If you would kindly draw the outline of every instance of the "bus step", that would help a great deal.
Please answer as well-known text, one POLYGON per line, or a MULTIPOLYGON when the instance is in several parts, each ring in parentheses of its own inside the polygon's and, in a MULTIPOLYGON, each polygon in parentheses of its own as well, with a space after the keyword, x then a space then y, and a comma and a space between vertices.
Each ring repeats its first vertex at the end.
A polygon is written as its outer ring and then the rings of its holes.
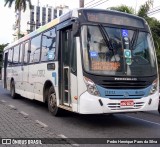
POLYGON ((72 108, 69 106, 63 105, 59 105, 58 107, 72 112, 72 108))

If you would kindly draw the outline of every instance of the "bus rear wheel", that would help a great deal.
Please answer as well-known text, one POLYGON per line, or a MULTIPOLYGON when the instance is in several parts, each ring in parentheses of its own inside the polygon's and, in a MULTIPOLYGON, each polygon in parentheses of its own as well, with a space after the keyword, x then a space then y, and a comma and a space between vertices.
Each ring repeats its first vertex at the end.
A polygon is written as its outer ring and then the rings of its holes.
POLYGON ((11 96, 14 100, 15 99, 19 96, 15 93, 15 86, 14 81, 11 81, 10 92, 11 92, 11 96))
POLYGON ((58 109, 57 102, 55 91, 53 87, 53 86, 49 89, 48 98, 48 108, 50 113, 55 116, 60 116, 61 114, 61 110, 59 107, 58 109))

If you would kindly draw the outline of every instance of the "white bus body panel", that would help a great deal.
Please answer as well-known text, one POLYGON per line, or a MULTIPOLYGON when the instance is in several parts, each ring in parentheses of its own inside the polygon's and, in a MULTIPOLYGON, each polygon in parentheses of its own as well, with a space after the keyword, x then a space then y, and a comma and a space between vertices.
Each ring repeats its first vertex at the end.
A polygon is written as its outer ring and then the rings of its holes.
MULTIPOLYGON (((21 92, 19 91, 22 90, 23 86, 22 88, 22 81, 23 79, 21 71, 21 66, 14 66, 16 67, 10 69, 13 69, 10 71, 12 71, 9 75, 8 77, 10 77, 9 80, 8 84, 9 83, 11 83, 11 78, 15 79, 14 80, 15 86, 15 92, 17 93, 21 92)), ((7 85, 8 89, 10 86, 8 87, 7 85)), ((7 70, 8 72, 8 67, 7 70)))
POLYGON ((83 76, 82 65, 81 53, 80 44, 80 38, 78 37, 76 37, 77 49, 77 70, 78 84, 78 112, 80 112, 80 104, 81 106, 80 102, 80 98, 81 94, 87 90, 87 88, 84 82, 83 76))
POLYGON ((6 75, 7 79, 6 81, 7 83, 7 90, 10 90, 10 87, 11 79, 13 75, 12 71, 12 67, 7 67, 6 75))
POLYGON ((78 86, 77 80, 77 76, 75 76, 75 75, 71 73, 70 76, 70 80, 71 86, 70 84, 71 92, 71 104, 73 112, 77 112, 78 111, 77 108, 78 108, 77 105, 77 100, 74 98, 75 96, 78 97, 78 89, 77 84, 78 86))
POLYGON ((15 91, 16 93, 21 95, 22 96, 31 99, 33 99, 44 102, 43 101, 43 91, 44 85, 46 81, 50 81, 54 87, 56 93, 57 99, 57 104, 59 104, 59 99, 58 80, 58 63, 56 60, 55 65, 55 70, 47 70, 47 64, 49 63, 42 63, 29 65, 25 66, 21 66, 7 67, 7 89, 10 90, 10 83, 12 78, 14 79, 15 85, 15 91), (56 76, 52 77, 54 72, 56 76))

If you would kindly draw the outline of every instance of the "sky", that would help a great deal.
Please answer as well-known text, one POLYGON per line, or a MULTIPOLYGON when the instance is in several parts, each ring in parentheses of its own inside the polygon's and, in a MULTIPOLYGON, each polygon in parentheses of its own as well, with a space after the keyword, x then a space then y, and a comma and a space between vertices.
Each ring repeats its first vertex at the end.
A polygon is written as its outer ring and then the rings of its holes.
MULTIPOLYGON (((14 4, 13 4, 12 8, 8 8, 8 6, 4 7, 4 0, 0 0, 0 38, 0 44, 4 44, 8 43, 13 42, 13 36, 14 32, 13 29, 13 25, 15 21, 14 4)), ((97 5, 96 3, 106 2, 95 7, 94 8, 106 9, 107 8, 115 6, 126 5, 132 7, 137 11, 138 11, 140 5, 144 4, 147 0, 100 0, 84 0, 85 2, 85 7, 89 7, 97 5), (94 2, 91 2, 92 1, 94 2)), ((38 4, 41 6, 45 6, 47 5, 55 7, 53 6, 65 5, 69 6, 70 9, 77 8, 79 7, 79 0, 39 0, 40 3, 38 4)), ((160 6, 160 0, 154 0, 153 8, 160 6)), ((152 17, 154 17, 160 20, 160 12, 155 15, 152 15, 152 17)), ((36 5, 38 2, 38 0, 31 0, 33 5, 36 5)), ((25 19, 24 17, 23 19, 25 19)))

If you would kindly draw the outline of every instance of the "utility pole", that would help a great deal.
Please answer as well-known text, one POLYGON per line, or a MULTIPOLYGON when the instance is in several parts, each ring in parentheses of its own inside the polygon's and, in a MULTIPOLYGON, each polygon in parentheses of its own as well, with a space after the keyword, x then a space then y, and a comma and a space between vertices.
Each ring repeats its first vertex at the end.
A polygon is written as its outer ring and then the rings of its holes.
POLYGON ((79 0, 79 7, 82 8, 84 7, 84 0, 79 0))

